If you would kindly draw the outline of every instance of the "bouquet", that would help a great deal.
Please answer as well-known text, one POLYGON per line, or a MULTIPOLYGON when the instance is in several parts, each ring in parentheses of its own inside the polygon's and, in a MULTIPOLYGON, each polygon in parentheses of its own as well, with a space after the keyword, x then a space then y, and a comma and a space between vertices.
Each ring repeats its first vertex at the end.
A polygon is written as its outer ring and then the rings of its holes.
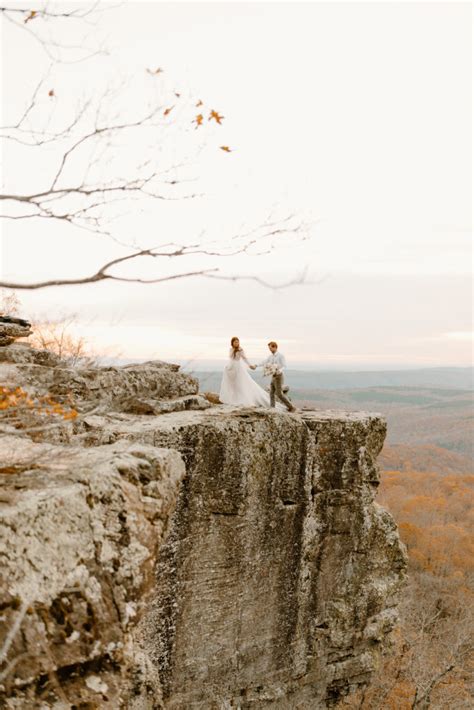
POLYGON ((269 363, 264 366, 263 373, 264 376, 272 376, 281 374, 282 371, 278 365, 273 363, 269 363))

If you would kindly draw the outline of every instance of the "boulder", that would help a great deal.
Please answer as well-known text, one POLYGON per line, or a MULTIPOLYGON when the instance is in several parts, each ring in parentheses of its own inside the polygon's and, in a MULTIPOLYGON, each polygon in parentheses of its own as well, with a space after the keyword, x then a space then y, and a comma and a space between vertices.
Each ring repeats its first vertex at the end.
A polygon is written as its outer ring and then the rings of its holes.
POLYGON ((7 346, 13 343, 18 338, 28 337, 32 333, 30 325, 27 320, 17 319, 9 317, 4 317, 0 316, 0 347, 7 346))

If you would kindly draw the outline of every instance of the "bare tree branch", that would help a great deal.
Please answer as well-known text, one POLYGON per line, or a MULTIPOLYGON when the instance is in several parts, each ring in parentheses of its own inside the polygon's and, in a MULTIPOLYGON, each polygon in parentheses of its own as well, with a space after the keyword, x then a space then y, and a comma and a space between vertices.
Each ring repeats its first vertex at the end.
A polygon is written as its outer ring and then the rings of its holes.
MULTIPOLYGON (((168 243, 149 249, 140 249, 126 255, 112 259, 88 276, 72 279, 54 279, 32 283, 23 283, 0 281, 0 288, 16 290, 36 290, 53 286, 80 285, 95 283, 108 280, 115 281, 146 284, 159 283, 197 276, 229 281, 248 280, 256 282, 263 286, 275 289, 286 288, 293 285, 307 283, 307 268, 300 275, 281 284, 273 284, 258 276, 232 275, 219 274, 220 268, 212 267, 185 271, 170 275, 164 275, 148 279, 141 278, 137 276, 120 276, 110 272, 113 267, 144 257, 155 259, 169 259, 190 256, 203 256, 211 258, 227 258, 242 254, 248 254, 253 247, 266 243, 264 239, 283 234, 298 234, 302 228, 301 224, 291 225, 275 230, 271 222, 269 230, 265 224, 247 233, 257 235, 240 245, 234 245, 235 237, 231 239, 228 248, 223 247, 211 249, 213 242, 179 245, 172 243, 168 243)), ((253 254, 258 256, 270 253, 273 248, 271 244, 266 248, 259 250, 253 254)))
MULTIPOLYGON (((99 0, 94 2, 89 3, 82 9, 78 8, 70 11, 66 11, 50 9, 50 3, 44 2, 40 9, 20 8, 13 6, 0 6, 0 16, 13 25, 19 30, 28 34, 41 48, 49 58, 56 63, 72 64, 84 61, 98 54, 105 53, 102 48, 89 48, 83 44, 65 44, 55 39, 51 36, 44 36, 43 31, 55 26, 62 20, 75 20, 89 25, 91 16, 101 11, 113 9, 108 3, 103 9, 99 0), (72 51, 79 55, 73 59, 66 59, 63 53, 72 51)), ((60 27, 57 34, 61 36, 60 27)), ((58 1, 57 8, 62 5, 58 1)))
MULTIPOLYGON (((53 63, 34 89, 19 117, 0 129, 0 138, 17 145, 19 151, 30 148, 33 156, 29 172, 38 181, 24 191, 15 184, 7 184, 0 195, 0 203, 4 208, 0 216, 9 221, 34 225, 36 219, 79 229, 106 238, 127 249, 127 255, 111 259, 89 275, 70 279, 54 278, 27 283, 4 279, 0 286, 7 289, 34 290, 55 286, 88 284, 106 281, 137 283, 157 283, 197 276, 212 277, 234 281, 243 277, 220 274, 214 263, 169 274, 159 273, 152 278, 117 274, 115 267, 143 257, 155 259, 199 255, 212 259, 240 254, 267 255, 273 248, 272 240, 288 235, 304 238, 305 226, 290 215, 283 219, 274 219, 271 214, 263 224, 230 237, 227 243, 184 238, 184 242, 194 241, 190 246, 167 244, 163 247, 145 248, 133 236, 127 244, 120 229, 117 203, 136 209, 137 202, 147 210, 163 202, 196 199, 201 193, 185 186, 189 181, 190 152, 200 154, 203 146, 195 140, 206 131, 221 131, 222 115, 191 96, 184 100, 182 92, 164 91, 160 76, 163 70, 144 70, 143 84, 139 84, 139 96, 135 92, 135 82, 107 87, 103 92, 95 91, 72 107, 66 92, 67 82, 57 84, 51 76, 52 67, 67 73, 67 67, 58 67, 56 57, 52 57, 53 63), (196 122, 197 110, 201 118, 206 110, 209 120, 196 122), (64 102, 64 111, 58 109, 60 100, 64 102), (178 147, 183 155, 175 156, 178 147), (38 160, 36 172, 34 160, 38 160)), ((0 16, 44 40, 40 30, 43 24, 75 20, 90 21, 100 4, 92 1, 85 8, 64 10, 60 3, 41 5, 41 9, 0 6, 0 16)), ((263 285, 278 288, 304 281, 303 276, 281 285, 272 285, 257 277, 247 277, 263 285)), ((24 161, 24 152, 20 152, 19 159, 24 161)), ((78 237, 74 230, 69 230, 73 237, 78 237)))
POLYGON ((206 274, 206 277, 212 279, 237 282, 238 281, 251 281, 267 288, 278 290, 285 289, 295 285, 307 285, 317 283, 322 283, 325 277, 322 277, 316 281, 307 281, 307 266, 301 274, 278 284, 273 283, 258 276, 239 274, 232 275, 210 274, 206 274))
POLYGON ((80 285, 95 283, 107 280, 134 283, 157 283, 176 280, 193 276, 201 276, 206 275, 218 269, 204 269, 184 272, 172 275, 160 277, 153 279, 147 279, 127 277, 121 277, 108 273, 108 269, 120 263, 143 256, 148 256, 155 257, 164 255, 156 254, 149 250, 142 250, 136 253, 112 260, 103 266, 97 271, 89 276, 73 279, 55 279, 39 282, 26 284, 7 282, 0 282, 0 287, 9 289, 20 290, 35 290, 53 286, 80 285))
MULTIPOLYGON (((0 194, 0 200, 7 208, 0 216, 12 220, 47 218, 58 221, 66 221, 75 226, 109 236, 109 231, 103 227, 110 216, 110 207, 119 195, 120 199, 135 198, 171 201, 196 198, 200 193, 177 189, 189 179, 171 175, 186 163, 181 161, 173 165, 159 164, 153 154, 160 150, 164 138, 155 130, 160 127, 166 132, 171 124, 162 121, 164 103, 159 100, 131 119, 109 122, 103 111, 104 102, 112 100, 113 91, 109 89, 95 100, 90 98, 80 106, 75 116, 64 125, 52 131, 46 131, 42 128, 25 129, 23 125, 27 117, 34 121, 36 115, 41 116, 41 102, 37 97, 46 84, 44 78, 37 86, 33 95, 22 115, 14 125, 4 128, 1 138, 38 149, 46 144, 56 144, 60 150, 49 185, 29 193, 14 192, 7 190, 0 194), (147 157, 137 160, 136 166, 130 165, 129 144, 135 141, 132 133, 138 130, 149 132, 155 145, 143 144, 136 158, 147 157), (65 170, 74 160, 76 165, 84 164, 84 176, 80 180, 77 175, 66 180, 65 170), (124 159, 128 175, 121 177, 113 163, 124 159)), ((119 105, 127 100, 122 90, 115 95, 119 105)), ((114 109, 108 104, 108 114, 114 109)), ((185 127, 191 121, 189 115, 185 127)))

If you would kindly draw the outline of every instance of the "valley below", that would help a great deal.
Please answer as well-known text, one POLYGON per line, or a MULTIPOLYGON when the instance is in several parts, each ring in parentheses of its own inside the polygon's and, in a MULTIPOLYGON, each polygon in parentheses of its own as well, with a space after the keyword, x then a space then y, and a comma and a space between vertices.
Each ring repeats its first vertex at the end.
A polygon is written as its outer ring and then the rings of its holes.
MULTIPOLYGON (((341 409, 355 411, 377 411, 386 418, 388 427, 386 443, 379 459, 382 468, 386 470, 411 470, 453 473, 468 473, 473 471, 474 422, 473 371, 469 368, 435 368, 424 370, 343 373, 288 370, 285 379, 290 388, 291 399, 300 409, 341 409)), ((221 371, 196 371, 202 390, 218 392, 221 378, 221 371)), ((259 373, 254 378, 264 387, 269 385, 259 373)))

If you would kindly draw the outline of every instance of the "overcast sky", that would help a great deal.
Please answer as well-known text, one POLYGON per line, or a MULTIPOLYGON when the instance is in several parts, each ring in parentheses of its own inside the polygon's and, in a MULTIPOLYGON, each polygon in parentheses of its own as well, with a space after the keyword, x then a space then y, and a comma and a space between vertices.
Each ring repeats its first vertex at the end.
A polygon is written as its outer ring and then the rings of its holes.
MULTIPOLYGON (((226 274, 255 274, 278 285, 307 270, 307 283, 278 291, 248 281, 220 282, 198 279, 151 286, 108 284, 20 293, 24 316, 78 313, 78 331, 86 335, 95 349, 128 357, 203 360, 225 358, 230 337, 238 334, 252 359, 263 356, 268 339, 278 340, 290 363, 311 363, 324 367, 393 367, 470 364, 472 349, 471 266, 472 262, 471 135, 471 3, 189 3, 127 2, 103 15, 93 33, 106 41, 111 53, 71 67, 69 78, 56 85, 78 95, 121 75, 146 76, 146 67, 164 67, 167 82, 214 105, 226 117, 200 157, 199 173, 205 197, 126 216, 123 229, 133 232, 137 243, 150 246, 157 233, 192 241, 203 230, 214 238, 259 224, 272 209, 280 216, 293 212, 311 222, 310 240, 288 241, 269 255, 237 258, 221 265, 226 274), (233 153, 218 151, 221 144, 231 145, 233 153)), ((116 248, 99 237, 45 224, 9 222, 2 229, 2 276, 23 280, 87 274, 116 248)), ((20 111, 48 61, 26 34, 6 25, 3 29, 3 61, 9 56, 9 72, 4 71, 3 92, 8 122, 20 111)), ((4 153, 4 181, 18 193, 42 178, 37 166, 8 148, 4 153)))

